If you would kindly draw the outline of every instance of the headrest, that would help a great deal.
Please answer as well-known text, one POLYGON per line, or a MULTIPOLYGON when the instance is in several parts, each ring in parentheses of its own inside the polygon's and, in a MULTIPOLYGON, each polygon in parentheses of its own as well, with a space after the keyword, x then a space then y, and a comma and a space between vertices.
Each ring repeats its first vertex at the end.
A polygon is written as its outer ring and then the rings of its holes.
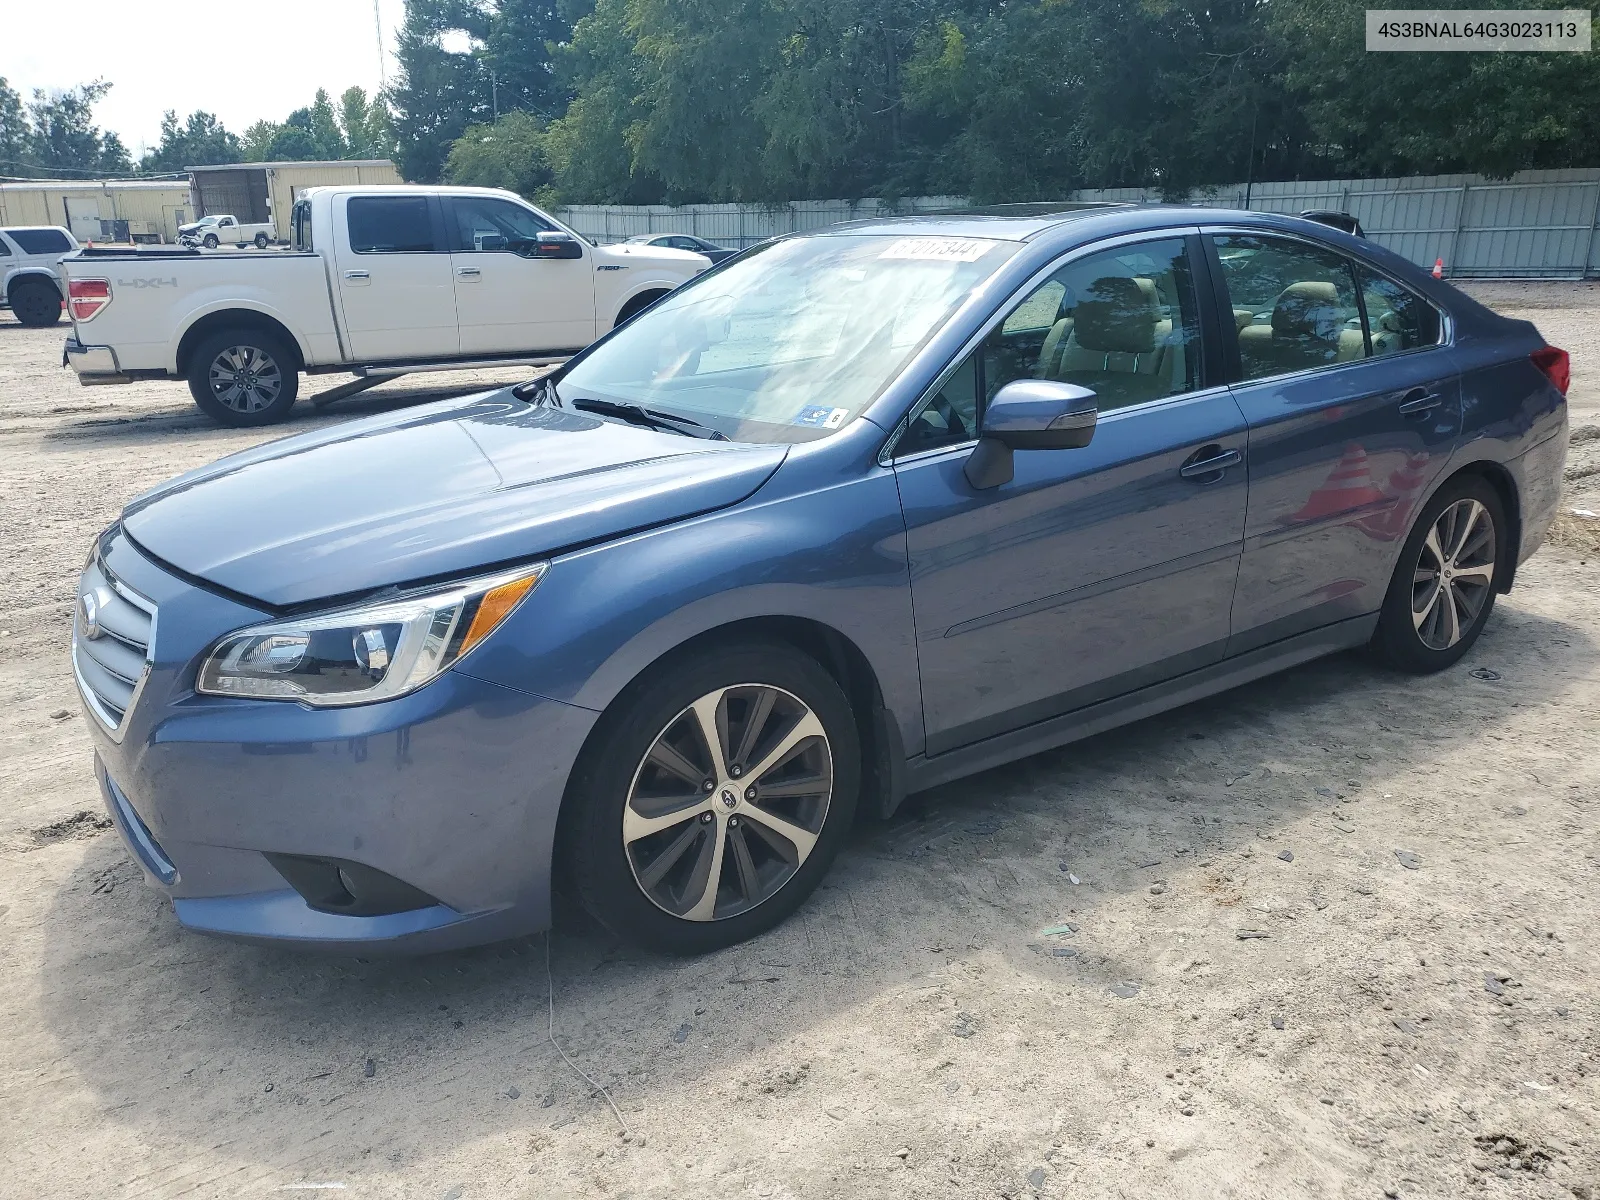
POLYGON ((1274 335, 1281 336, 1314 337, 1330 341, 1336 338, 1343 321, 1339 307, 1337 288, 1332 282, 1303 281, 1291 284, 1282 291, 1275 302, 1271 322, 1274 335))
POLYGON ((1075 310, 1074 335, 1079 346, 1091 351, 1139 354, 1149 353, 1155 350, 1157 327, 1160 318, 1153 281, 1144 278, 1104 277, 1095 281, 1081 296, 1075 310))

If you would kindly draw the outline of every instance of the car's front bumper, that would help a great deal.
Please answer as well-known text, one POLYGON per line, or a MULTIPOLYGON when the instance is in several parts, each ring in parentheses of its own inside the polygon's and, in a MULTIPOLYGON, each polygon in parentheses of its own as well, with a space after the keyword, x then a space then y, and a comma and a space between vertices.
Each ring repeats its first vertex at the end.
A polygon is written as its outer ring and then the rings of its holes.
POLYGON ((107 346, 85 345, 75 337, 67 337, 63 350, 62 365, 73 367, 82 385, 114 384, 131 382, 133 377, 121 371, 114 348, 107 346))
POLYGON ((426 952, 537 932, 549 923, 551 863, 558 811, 569 771, 597 713, 450 671, 416 693, 385 703, 325 711, 290 703, 216 699, 192 692, 194 662, 209 644, 251 610, 171 578, 119 540, 111 557, 119 580, 158 606, 150 667, 140 695, 114 732, 91 710, 98 778, 108 811, 150 883, 171 896, 179 922, 198 931, 258 941, 348 951, 426 952), (425 894, 430 903, 370 917, 314 908, 267 857, 289 855, 361 864, 425 894))

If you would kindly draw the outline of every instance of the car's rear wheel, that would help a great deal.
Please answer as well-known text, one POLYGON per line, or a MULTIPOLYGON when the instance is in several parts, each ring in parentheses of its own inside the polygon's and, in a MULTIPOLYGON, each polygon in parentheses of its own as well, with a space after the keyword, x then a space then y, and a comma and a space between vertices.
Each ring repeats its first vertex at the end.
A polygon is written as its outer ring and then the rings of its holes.
POLYGON ((851 709, 837 682, 812 659, 782 644, 746 643, 669 660, 602 719, 569 788, 567 835, 575 887, 586 909, 613 932, 648 949, 678 954, 704 953, 743 941, 779 923, 802 903, 826 873, 853 821, 859 785, 859 745, 851 709))
POLYGON ((1429 673, 1447 668, 1465 655, 1480 635, 1494 605, 1497 575, 1509 550, 1503 504, 1494 487, 1480 476, 1468 475, 1449 482, 1428 502, 1406 542, 1389 588, 1372 645, 1389 664, 1412 673, 1429 673))
POLYGON ((267 248, 269 241, 267 235, 263 232, 258 232, 254 239, 254 245, 259 249, 263 249, 267 248))
POLYGON ((23 279, 12 288, 9 300, 13 313, 22 325, 30 327, 46 327, 59 321, 62 311, 62 299, 58 287, 46 280, 23 279))
POLYGON ((192 354, 187 378, 193 399, 202 411, 223 425, 248 427, 270 424, 287 418, 298 392, 298 371, 294 358, 279 337, 248 329, 225 330, 206 339, 192 354))

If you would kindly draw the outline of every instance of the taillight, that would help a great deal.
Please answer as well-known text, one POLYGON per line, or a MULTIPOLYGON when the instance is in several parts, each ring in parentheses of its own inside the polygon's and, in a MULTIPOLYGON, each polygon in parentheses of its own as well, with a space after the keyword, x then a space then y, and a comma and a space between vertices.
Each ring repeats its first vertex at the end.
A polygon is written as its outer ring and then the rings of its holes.
POLYGON ((1530 355, 1531 361, 1563 396, 1567 394, 1570 383, 1570 357, 1566 350, 1551 346, 1545 346, 1530 355))
POLYGON ((81 322, 89 321, 112 300, 109 279, 71 279, 68 285, 70 310, 74 320, 81 322))

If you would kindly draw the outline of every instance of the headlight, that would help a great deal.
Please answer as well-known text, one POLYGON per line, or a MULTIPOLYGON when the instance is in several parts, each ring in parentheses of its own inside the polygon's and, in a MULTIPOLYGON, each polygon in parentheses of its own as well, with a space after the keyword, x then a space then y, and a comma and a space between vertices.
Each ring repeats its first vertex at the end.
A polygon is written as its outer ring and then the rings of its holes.
POLYGON ((469 653, 495 629, 535 587, 549 565, 543 562, 501 574, 304 617, 284 620, 241 630, 222 639, 202 663, 196 687, 203 694, 263 699, 296 700, 317 707, 352 705, 390 699, 419 689, 469 653))

